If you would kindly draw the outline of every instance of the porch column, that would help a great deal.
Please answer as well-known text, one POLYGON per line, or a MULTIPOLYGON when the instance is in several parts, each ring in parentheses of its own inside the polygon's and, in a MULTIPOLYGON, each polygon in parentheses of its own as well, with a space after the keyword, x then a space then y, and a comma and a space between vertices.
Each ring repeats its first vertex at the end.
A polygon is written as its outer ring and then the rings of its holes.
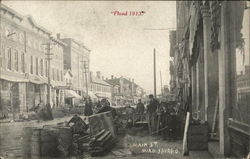
POLYGON ((227 123, 228 119, 231 115, 232 106, 236 104, 236 69, 235 50, 236 46, 235 37, 235 19, 238 17, 235 17, 235 7, 234 7, 237 2, 231 1, 223 1, 221 7, 221 21, 220 42, 220 46, 221 44, 219 55, 219 98, 220 99, 219 104, 219 127, 220 135, 219 133, 220 139, 220 151, 222 155, 226 156, 230 156, 230 139, 229 132, 227 127, 227 123))
POLYGON ((209 10, 209 6, 205 4, 201 6, 201 9, 203 21, 203 25, 204 53, 204 75, 205 91, 204 93, 205 97, 204 101, 205 109, 205 121, 207 121, 209 126, 209 131, 211 131, 211 128, 213 120, 213 115, 215 111, 216 100, 218 95, 218 53, 216 52, 212 52, 211 49, 210 45, 211 39, 211 22, 209 10))
POLYGON ((197 103, 196 98, 196 94, 197 96, 196 91, 196 65, 193 65, 192 68, 191 72, 192 74, 192 78, 191 76, 192 80, 192 117, 196 117, 198 115, 193 113, 197 113, 196 106, 196 101, 197 103))
POLYGON ((197 102, 196 103, 197 115, 198 119, 203 120, 205 120, 205 108, 204 95, 205 91, 204 86, 204 62, 203 51, 201 47, 199 51, 200 52, 199 55, 196 65, 196 74, 197 79, 196 80, 197 86, 196 90, 197 94, 196 98, 197 102))

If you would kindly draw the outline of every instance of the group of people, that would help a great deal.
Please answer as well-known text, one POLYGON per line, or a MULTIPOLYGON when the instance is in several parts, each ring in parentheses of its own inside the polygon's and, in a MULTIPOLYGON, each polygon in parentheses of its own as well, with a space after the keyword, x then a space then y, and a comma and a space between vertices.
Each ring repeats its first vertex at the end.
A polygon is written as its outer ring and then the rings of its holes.
POLYGON ((84 115, 86 116, 90 116, 94 114, 95 111, 96 114, 105 112, 110 111, 111 111, 113 117, 117 116, 116 115, 116 113, 114 109, 110 106, 110 102, 106 99, 103 99, 94 104, 93 103, 91 99, 92 98, 86 98, 85 101, 85 108, 84 115))
POLYGON ((141 115, 143 114, 147 116, 150 134, 157 134, 162 133, 163 137, 166 138, 171 138, 173 139, 177 137, 176 135, 179 128, 178 128, 182 123, 178 110, 179 110, 180 106, 177 102, 172 102, 164 100, 160 101, 153 96, 154 95, 149 95, 149 102, 145 107, 141 100, 142 99, 139 99, 135 110, 136 114, 140 114, 141 115))

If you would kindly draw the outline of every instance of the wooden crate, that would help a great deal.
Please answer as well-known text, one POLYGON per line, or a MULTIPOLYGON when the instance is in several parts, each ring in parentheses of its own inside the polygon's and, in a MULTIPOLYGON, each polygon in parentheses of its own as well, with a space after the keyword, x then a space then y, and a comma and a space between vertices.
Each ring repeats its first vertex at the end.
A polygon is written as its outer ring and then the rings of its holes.
POLYGON ((205 124, 193 125, 191 124, 188 129, 187 141, 188 145, 188 149, 191 150, 207 150, 208 148, 208 125, 206 122, 205 124))

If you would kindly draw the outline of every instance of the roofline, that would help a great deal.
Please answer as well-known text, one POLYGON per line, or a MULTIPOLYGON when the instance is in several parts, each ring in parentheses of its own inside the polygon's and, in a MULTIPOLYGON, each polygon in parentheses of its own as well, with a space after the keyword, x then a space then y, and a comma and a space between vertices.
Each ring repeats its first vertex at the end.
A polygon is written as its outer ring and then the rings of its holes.
POLYGON ((35 26, 39 29, 49 34, 50 36, 52 33, 53 32, 49 31, 43 27, 36 23, 31 15, 27 15, 29 16, 26 16, 28 20, 29 19, 34 25, 35 26))
POLYGON ((27 16, 22 15, 13 9, 1 3, 0 6, 0 7, 2 10, 6 10, 8 12, 12 14, 21 20, 21 21, 26 18, 37 28, 50 35, 53 33, 50 31, 49 31, 43 27, 36 23, 31 15, 27 15, 27 16))
POLYGON ((67 46, 69 45, 65 43, 59 39, 55 38, 56 37, 51 37, 51 40, 56 42, 60 44, 60 45, 67 46))
POLYGON ((92 51, 88 48, 82 43, 78 41, 73 38, 62 38, 62 40, 66 39, 64 40, 70 40, 76 43, 81 46, 88 51, 90 52, 92 51))
POLYGON ((20 14, 13 9, 7 6, 2 3, 0 3, 0 8, 7 11, 8 12, 12 14, 17 16, 19 19, 23 20, 24 18, 24 16, 20 14))
POLYGON ((108 84, 109 83, 105 84, 96 82, 91 81, 91 83, 93 83, 103 85, 112 87, 112 85, 108 84))

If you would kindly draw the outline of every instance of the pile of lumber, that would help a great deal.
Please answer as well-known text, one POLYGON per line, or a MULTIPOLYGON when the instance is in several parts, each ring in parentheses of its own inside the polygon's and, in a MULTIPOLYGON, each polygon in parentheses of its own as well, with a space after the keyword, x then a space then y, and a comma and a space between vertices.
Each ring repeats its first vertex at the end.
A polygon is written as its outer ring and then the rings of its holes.
POLYGON ((111 150, 115 144, 117 140, 112 136, 111 132, 104 129, 102 130, 91 138, 90 140, 89 147, 89 151, 92 156, 95 156, 99 154, 102 154, 103 152, 111 150))

